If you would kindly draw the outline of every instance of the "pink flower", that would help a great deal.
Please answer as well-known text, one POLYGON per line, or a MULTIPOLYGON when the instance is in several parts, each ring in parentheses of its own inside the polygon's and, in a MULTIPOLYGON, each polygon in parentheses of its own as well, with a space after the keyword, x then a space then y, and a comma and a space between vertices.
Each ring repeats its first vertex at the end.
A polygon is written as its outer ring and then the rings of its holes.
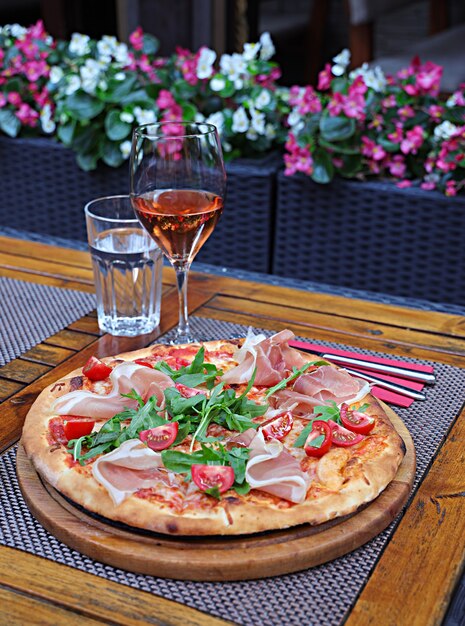
POLYGON ((349 86, 349 90, 348 91, 349 95, 357 94, 359 95, 363 95, 367 92, 368 88, 365 83, 362 76, 360 75, 355 78, 355 79, 353 83, 349 86))
POLYGON ((412 186, 412 182, 409 180, 403 180, 395 184, 399 188, 408 188, 412 186))
POLYGON ((373 159, 374 161, 378 161, 382 160, 386 156, 386 152, 382 147, 378 145, 372 140, 366 136, 362 136, 362 140, 363 146, 361 151, 363 155, 373 159))
POLYGON ((44 25, 42 20, 38 20, 36 24, 31 26, 28 30, 28 34, 31 38, 36 39, 42 40, 46 39, 47 35, 47 33, 45 30, 44 25))
POLYGON ((414 117, 415 113, 414 109, 411 106, 407 105, 400 108, 399 107, 398 113, 400 117, 405 118, 409 118, 414 117))
POLYGON ((434 96, 438 95, 443 71, 442 67, 429 61, 423 65, 417 75, 417 84, 424 96, 426 94, 434 96))
POLYGON ((395 131, 391 133, 390 132, 387 136, 390 141, 394 143, 399 143, 401 142, 403 138, 403 133, 401 125, 397 125, 395 131))
POLYGON ((281 69, 277 68, 273 68, 269 74, 260 74, 255 77, 255 82, 260 85, 271 89, 275 89, 274 81, 278 81, 281 76, 281 69))
POLYGON ((25 73, 29 81, 33 82, 38 80, 42 76, 48 76, 49 72, 49 67, 45 61, 41 60, 42 61, 31 61, 25 64, 25 73))
POLYGON ((9 103, 15 106, 19 106, 22 102, 21 95, 17 92, 9 92, 7 95, 7 99, 9 103))
POLYGON ((428 108, 428 112, 430 116, 437 119, 441 119, 441 117, 444 111, 444 107, 437 105, 432 105, 428 108))
POLYGON ((343 167, 344 163, 343 159, 339 157, 333 157, 332 161, 334 166, 335 167, 339 169, 343 167))
POLYGON ((159 94, 156 102, 158 107, 161 109, 167 109, 174 106, 176 103, 173 96, 168 90, 162 89, 159 94))
POLYGON ((406 170, 406 166, 403 155, 395 155, 389 163, 387 164, 390 174, 395 177, 402 178, 405 174, 406 170))
POLYGON ((337 116, 341 113, 345 99, 341 93, 337 92, 333 94, 333 95, 327 107, 329 115, 333 116, 337 116))
POLYGON ((376 114, 373 118, 372 122, 367 126, 371 129, 379 129, 381 130, 383 123, 383 118, 380 114, 376 114))
POLYGON ((313 161, 308 146, 302 147, 299 146, 294 135, 290 132, 285 147, 290 153, 284 155, 285 166, 285 174, 289 176, 294 174, 299 171, 311 176, 313 169, 313 161))
POLYGON ((7 101, 6 97, 1 93, 0 94, 0 108, 4 107, 6 105, 7 101))
POLYGON ((423 130, 421 126, 417 125, 411 130, 407 131, 406 136, 402 141, 400 148, 402 153, 407 154, 411 153, 416 154, 418 149, 420 148, 423 143, 424 137, 423 130))
POLYGON ((293 86, 290 91, 290 98, 289 100, 290 104, 297 107, 298 112, 302 115, 309 113, 319 113, 322 109, 321 103, 313 87, 309 86, 305 87, 302 92, 301 88, 293 86))
POLYGON ((129 36, 129 40, 134 49, 138 51, 142 50, 143 46, 143 31, 141 27, 140 26, 129 36))
POLYGON ((37 121, 40 115, 35 111, 27 104, 23 103, 15 113, 17 118, 21 121, 21 123, 27 126, 33 127, 37 125, 37 121))
POLYGON ((362 121, 365 117, 365 100, 362 94, 355 92, 351 92, 351 88, 349 88, 349 95, 344 99, 343 106, 343 110, 346 116, 350 118, 354 118, 362 121))
POLYGON ((39 51, 38 46, 31 39, 25 38, 25 39, 16 41, 16 48, 20 50, 27 59, 33 59, 37 58, 39 51))
POLYGON ((395 97, 392 93, 391 95, 390 95, 383 99, 382 104, 383 108, 391 108, 396 106, 397 105, 395 97))
POLYGON ((457 192, 456 183, 454 180, 450 180, 446 182, 446 184, 445 195, 449 197, 456 196, 457 192))
POLYGON ((319 73, 317 89, 324 91, 329 89, 331 85, 332 74, 331 70, 331 66, 328 62, 320 73, 319 73))
POLYGON ((431 181, 425 181, 421 183, 420 187, 425 190, 434 190, 436 187, 435 183, 431 181))

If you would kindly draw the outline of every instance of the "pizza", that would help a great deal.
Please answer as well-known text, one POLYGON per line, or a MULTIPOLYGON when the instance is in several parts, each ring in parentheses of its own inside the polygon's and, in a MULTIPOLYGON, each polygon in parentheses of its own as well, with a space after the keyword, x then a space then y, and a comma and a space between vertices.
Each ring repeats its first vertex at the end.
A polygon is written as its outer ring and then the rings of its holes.
POLYGON ((405 446, 379 402, 370 393, 369 384, 329 362, 289 347, 293 332, 284 330, 269 338, 251 333, 244 339, 212 341, 179 346, 159 345, 101 360, 93 356, 85 366, 44 389, 27 414, 22 436, 23 447, 41 477, 68 499, 92 513, 126 526, 173 535, 240 535, 290 527, 302 524, 318 524, 356 512, 361 506, 377 497, 394 478, 405 453, 405 446))

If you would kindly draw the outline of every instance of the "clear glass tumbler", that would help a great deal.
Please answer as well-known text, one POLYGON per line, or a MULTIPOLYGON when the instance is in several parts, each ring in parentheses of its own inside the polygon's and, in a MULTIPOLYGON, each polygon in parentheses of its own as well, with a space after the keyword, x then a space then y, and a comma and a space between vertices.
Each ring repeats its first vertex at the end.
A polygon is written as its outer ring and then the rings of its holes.
POLYGON ((154 330, 159 325, 162 281, 162 254, 157 245, 137 220, 128 195, 102 197, 89 202, 85 207, 88 241, 92 259, 97 301, 98 322, 101 329, 115 336, 133 336, 145 334, 154 330))

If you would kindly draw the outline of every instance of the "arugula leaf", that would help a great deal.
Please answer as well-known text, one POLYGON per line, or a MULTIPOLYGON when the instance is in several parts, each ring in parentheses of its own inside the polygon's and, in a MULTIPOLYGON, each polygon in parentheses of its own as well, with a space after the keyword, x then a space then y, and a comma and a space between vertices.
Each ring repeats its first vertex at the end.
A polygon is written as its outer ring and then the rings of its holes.
POLYGON ((171 377, 173 381, 192 387, 196 387, 204 383, 208 389, 212 388, 217 377, 222 375, 223 372, 217 368, 213 363, 204 363, 205 351, 203 345, 197 353, 189 366, 184 366, 177 370, 171 368, 165 361, 161 361, 155 364, 155 369, 161 371, 171 377))
MULTIPOLYGON (((303 447, 312 429, 314 420, 328 421, 332 420, 341 425, 340 412, 335 402, 333 400, 330 405, 318 406, 314 407, 314 416, 304 428, 299 435, 293 445, 293 447, 303 447)), ((317 441, 318 437, 314 440, 317 441)))
POLYGON ((365 403, 357 409, 353 404, 350 408, 351 410, 355 410, 358 412, 364 412, 369 408, 369 404, 367 403, 365 403))
POLYGON ((299 377, 301 375, 308 369, 312 366, 316 366, 329 365, 328 361, 322 360, 314 361, 307 362, 304 366, 299 369, 294 366, 293 369, 293 373, 289 376, 281 381, 276 385, 268 390, 265 395, 265 398, 267 398, 271 395, 277 391, 286 387, 288 383, 299 377))
POLYGON ((205 493, 217 499, 217 500, 221 500, 221 495, 218 487, 216 486, 204 490, 205 493))
POLYGON ((319 448, 320 448, 325 439, 325 437, 324 435, 320 435, 317 437, 308 444, 310 447, 319 448))

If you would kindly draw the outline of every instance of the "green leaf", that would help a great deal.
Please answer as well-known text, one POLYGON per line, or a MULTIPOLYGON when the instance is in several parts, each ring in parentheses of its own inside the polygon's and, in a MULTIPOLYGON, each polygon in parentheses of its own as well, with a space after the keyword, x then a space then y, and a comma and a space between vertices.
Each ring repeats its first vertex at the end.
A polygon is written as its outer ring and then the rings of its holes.
POLYGON ((330 155, 326 152, 320 149, 314 150, 313 159, 313 169, 311 177, 315 182, 322 184, 326 184, 331 181, 334 175, 334 167, 330 155))
POLYGON ((0 112, 0 129, 6 134, 11 137, 16 137, 21 129, 21 123, 19 119, 10 110, 2 109, 0 112))
POLYGON ((76 125, 76 121, 71 121, 66 124, 58 126, 57 131, 57 135, 61 142, 67 146, 71 145, 76 125))
POLYGON ((132 129, 132 125, 126 122, 124 122, 120 119, 121 111, 115 110, 111 110, 106 115, 104 124, 106 133, 109 139, 113 141, 120 141, 126 138, 130 133, 132 129))
POLYGON ((384 137, 378 137, 376 141, 380 145, 388 152, 397 152, 399 149, 400 144, 399 143, 395 143, 383 138, 384 137))
POLYGON ((78 154, 76 158, 77 158, 77 162, 80 168, 85 171, 91 171, 96 169, 98 157, 94 154, 78 154))
POLYGON ((356 127, 355 124, 355 119, 337 116, 335 117, 326 116, 322 116, 320 120, 320 129, 323 139, 331 142, 336 141, 341 141, 350 138, 355 132, 356 127))
POLYGON ((137 82, 137 77, 133 75, 127 75, 125 79, 121 81, 111 78, 108 82, 106 91, 102 93, 102 97, 109 102, 120 103, 122 99, 134 92, 134 88, 137 82))
POLYGON ((328 149, 340 154, 349 155, 360 155, 360 146, 353 147, 343 143, 334 143, 327 141, 321 137, 320 137, 318 142, 320 146, 328 149))
POLYGON ((154 36, 148 33, 144 33, 143 37, 143 41, 142 52, 148 55, 152 55, 156 54, 156 53, 159 48, 159 40, 154 36))
POLYGON ((102 112, 105 106, 105 103, 98 100, 83 91, 78 90, 67 97, 65 103, 67 108, 72 116, 81 121, 84 121, 92 119, 102 112))
POLYGON ((343 158, 343 165, 341 168, 337 168, 338 171, 342 176, 350 178, 354 176, 362 169, 362 162, 361 155, 348 155, 343 158))
POLYGON ((310 447, 319 448, 320 448, 325 439, 325 437, 324 435, 320 435, 317 437, 308 444, 310 447))
POLYGON ((124 158, 120 150, 118 145, 110 141, 106 140, 103 145, 102 158, 103 160, 108 166, 116 168, 120 166, 124 162, 124 158))
POLYGON ((155 108, 155 103, 153 99, 148 95, 145 89, 137 89, 118 100, 118 102, 121 106, 132 105, 136 104, 146 109, 151 110, 155 108))
POLYGON ((225 82, 225 86, 219 93, 219 95, 223 98, 229 98, 234 95, 235 91, 236 93, 236 88, 233 82, 228 79, 227 78, 225 82))
POLYGON ((183 120, 186 121, 194 121, 197 111, 197 107, 189 103, 184 103, 182 107, 183 115, 183 120))

